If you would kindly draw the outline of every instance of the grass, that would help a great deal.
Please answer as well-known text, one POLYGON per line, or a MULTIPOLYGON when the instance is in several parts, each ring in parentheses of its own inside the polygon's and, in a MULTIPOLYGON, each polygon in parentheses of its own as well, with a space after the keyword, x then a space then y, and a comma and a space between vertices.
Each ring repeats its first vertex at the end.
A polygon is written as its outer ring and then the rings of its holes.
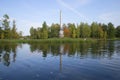
MULTIPOLYGON (((100 40, 100 39, 87 38, 86 40, 83 38, 73 38, 75 39, 71 38, 50 38, 48 39, 23 39, 25 40, 17 39, 0 39, 0 43, 12 42, 13 44, 13 42, 17 43, 15 42, 20 43, 72 43, 70 42, 74 43, 72 42, 76 43, 81 42, 79 43, 88 42, 96 42, 100 40)), ((109 40, 120 40, 120 38, 115 38, 113 39, 106 39, 109 40)))
POLYGON ((65 43, 78 42, 95 42, 98 40, 96 39, 92 39, 90 38, 85 40, 85 39, 78 38, 72 39, 74 38, 51 38, 47 39, 28 39, 24 40, 16 39, 2 39, 1 38, 0 43, 2 43, 6 42, 4 43, 8 42, 12 42, 25 43, 30 43, 34 42, 37 43, 35 42, 44 43, 65 43))

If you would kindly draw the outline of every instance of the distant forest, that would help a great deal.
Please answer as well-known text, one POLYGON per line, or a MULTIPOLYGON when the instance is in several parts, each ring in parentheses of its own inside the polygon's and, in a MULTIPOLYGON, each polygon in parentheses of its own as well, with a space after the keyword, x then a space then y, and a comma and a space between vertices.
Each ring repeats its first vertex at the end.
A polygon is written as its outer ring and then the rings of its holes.
MULTIPOLYGON (((90 25, 87 23, 85 23, 81 22, 81 23, 76 25, 73 23, 64 24, 63 23, 62 28, 64 32, 64 37, 67 38, 90 38, 103 39, 107 39, 120 38, 120 26, 117 26, 115 29, 115 26, 110 22, 107 24, 94 22, 90 25)), ((48 26, 46 22, 43 22, 42 26, 37 28, 34 28, 33 25, 30 29, 30 35, 26 37, 32 39, 44 39, 53 38, 57 38, 59 37, 60 25, 58 23, 54 24, 54 23, 50 26, 48 26)), ((17 32, 16 22, 14 19, 12 22, 12 26, 10 26, 9 16, 6 13, 3 17, 3 20, 0 20, 1 25, 0 26, 0 39, 15 39, 24 38, 21 31, 19 32, 17 32)))

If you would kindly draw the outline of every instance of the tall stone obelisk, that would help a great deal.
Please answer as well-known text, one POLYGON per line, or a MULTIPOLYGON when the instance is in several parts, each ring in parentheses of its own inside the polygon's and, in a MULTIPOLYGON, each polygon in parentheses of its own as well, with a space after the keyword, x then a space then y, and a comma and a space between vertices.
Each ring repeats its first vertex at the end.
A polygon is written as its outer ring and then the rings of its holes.
POLYGON ((61 9, 60 11, 60 28, 59 37, 62 38, 64 37, 64 32, 62 26, 61 22, 62 23, 61 21, 62 17, 61 14, 61 9))

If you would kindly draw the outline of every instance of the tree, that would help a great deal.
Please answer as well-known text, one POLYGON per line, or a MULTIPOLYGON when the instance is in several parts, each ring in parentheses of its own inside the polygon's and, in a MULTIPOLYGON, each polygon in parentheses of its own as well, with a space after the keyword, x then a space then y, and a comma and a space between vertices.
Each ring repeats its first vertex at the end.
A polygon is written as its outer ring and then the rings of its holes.
POLYGON ((21 37, 22 39, 23 33, 21 30, 18 34, 20 39, 21 37))
POLYGON ((73 38, 76 38, 76 28, 75 24, 68 23, 68 27, 70 32, 70 36, 73 38))
POLYGON ((76 31, 77 30, 73 29, 72 34, 72 38, 76 38, 76 31))
POLYGON ((80 26, 78 24, 77 26, 76 35, 78 39, 80 36, 80 26))
POLYGON ((98 38, 98 29, 99 25, 95 22, 94 21, 91 25, 91 37, 94 38, 98 38))
POLYGON ((81 22, 80 25, 80 37, 83 38, 83 31, 84 23, 81 22))
POLYGON ((30 35, 33 40, 34 38, 34 28, 32 26, 30 29, 30 35))
POLYGON ((10 29, 9 22, 10 24, 9 20, 9 16, 6 14, 2 17, 4 18, 3 21, 2 26, 3 24, 4 30, 4 36, 7 40, 10 36, 9 33, 10 33, 10 29))
POLYGON ((117 26, 116 31, 116 37, 119 37, 120 39, 120 26, 117 26))
POLYGON ((40 39, 41 37, 41 28, 38 27, 37 30, 37 39, 40 39))
POLYGON ((70 37, 70 32, 67 26, 64 24, 64 37, 70 37))
POLYGON ((98 29, 98 38, 99 38, 103 39, 105 35, 101 26, 99 26, 98 29))
POLYGON ((103 34, 103 38, 106 39, 107 37, 107 27, 109 27, 105 24, 102 25, 103 34))
POLYGON ((3 32, 2 27, 0 27, 0 39, 4 39, 4 30, 3 32))
POLYGON ((9 29, 9 17, 6 13, 3 17, 4 19, 3 20, 3 24, 2 24, 5 30, 9 29))
POLYGON ((91 30, 88 24, 86 23, 85 23, 82 30, 84 31, 82 31, 83 33, 82 32, 83 36, 82 34, 83 38, 89 38, 91 33, 91 30))
POLYGON ((52 24, 49 32, 51 33, 49 34, 51 38, 55 38, 54 37, 58 38, 59 37, 60 25, 58 24, 52 24))
POLYGON ((2 35, 3 31, 1 25, 0 27, 0 39, 2 39, 2 35))
POLYGON ((16 28, 16 24, 15 20, 13 20, 13 24, 12 33, 12 37, 13 39, 17 39, 18 37, 17 29, 16 28))
POLYGON ((115 37, 115 30, 114 26, 111 22, 109 23, 108 24, 108 28, 107 35, 108 33, 108 38, 110 38, 110 39, 115 37))
POLYGON ((42 26, 42 30, 43 36, 42 37, 43 39, 47 39, 48 37, 48 27, 45 21, 42 26))

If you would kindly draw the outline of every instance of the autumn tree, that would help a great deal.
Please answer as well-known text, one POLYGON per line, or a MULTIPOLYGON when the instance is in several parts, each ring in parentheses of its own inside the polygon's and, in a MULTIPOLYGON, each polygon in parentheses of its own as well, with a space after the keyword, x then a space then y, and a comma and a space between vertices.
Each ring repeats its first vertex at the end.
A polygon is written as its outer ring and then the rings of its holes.
POLYGON ((64 37, 70 37, 70 32, 68 27, 64 24, 63 26, 64 28, 64 37))

